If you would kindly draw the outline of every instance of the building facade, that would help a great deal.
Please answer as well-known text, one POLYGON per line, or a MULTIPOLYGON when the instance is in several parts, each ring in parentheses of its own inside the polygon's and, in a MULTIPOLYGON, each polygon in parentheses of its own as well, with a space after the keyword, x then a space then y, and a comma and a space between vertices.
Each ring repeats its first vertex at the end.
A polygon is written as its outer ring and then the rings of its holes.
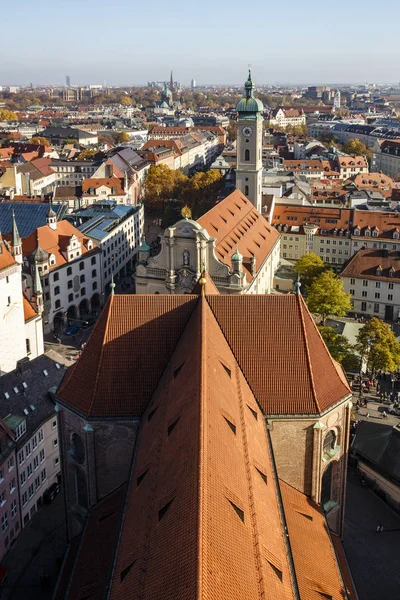
POLYGON ((175 294, 190 293, 205 267, 216 287, 224 294, 256 294, 269 293, 273 286, 273 278, 279 264, 280 242, 278 233, 254 207, 250 201, 238 189, 196 221, 185 219, 166 229, 160 240, 161 248, 159 254, 150 257, 150 248, 145 242, 139 249, 139 262, 135 271, 136 292, 140 294, 175 294))
POLYGON ((372 149, 372 153, 371 166, 373 171, 382 172, 394 179, 397 179, 400 173, 400 142, 396 140, 376 140, 376 141, 372 149))

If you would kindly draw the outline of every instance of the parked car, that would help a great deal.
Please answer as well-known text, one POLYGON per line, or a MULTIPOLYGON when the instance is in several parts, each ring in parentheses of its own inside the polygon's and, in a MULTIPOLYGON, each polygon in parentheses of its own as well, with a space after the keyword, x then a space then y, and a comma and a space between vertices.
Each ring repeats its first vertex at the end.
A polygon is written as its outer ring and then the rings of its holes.
POLYGON ((55 482, 44 492, 43 496, 43 500, 45 504, 50 504, 59 493, 61 489, 61 484, 57 482, 55 482))
POLYGON ((65 332, 65 333, 67 336, 71 336, 79 332, 79 326, 75 324, 73 324, 68 327, 68 328, 65 332))

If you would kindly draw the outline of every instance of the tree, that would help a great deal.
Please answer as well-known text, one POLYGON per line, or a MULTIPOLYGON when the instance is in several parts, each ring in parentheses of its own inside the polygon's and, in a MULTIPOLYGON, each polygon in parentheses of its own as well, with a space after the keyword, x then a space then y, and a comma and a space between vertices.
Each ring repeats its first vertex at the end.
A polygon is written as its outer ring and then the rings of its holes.
POLYGON ((342 281, 331 271, 323 271, 317 278, 316 276, 308 290, 307 303, 309 310, 313 313, 319 314, 323 320, 323 325, 329 316, 344 316, 352 307, 350 299, 350 295, 344 292, 342 281))
POLYGON ((360 330, 357 337, 357 343, 356 347, 364 359, 367 359, 367 366, 374 371, 381 369, 384 371, 395 371, 400 365, 400 345, 389 325, 378 318, 374 317, 365 324, 360 330))
POLYGON ((152 165, 148 172, 145 183, 145 198, 148 203, 153 205, 164 206, 165 200, 170 199, 174 196, 175 184, 175 172, 165 165, 161 164, 162 165, 152 165))
POLYGON ((7 109, 0 109, 0 121, 14 121, 18 120, 18 117, 16 113, 7 109))
POLYGON ((65 144, 74 144, 72 145, 78 144, 78 140, 73 138, 66 138, 64 141, 65 144))
POLYGON ((122 96, 120 99, 120 104, 125 107, 130 106, 134 103, 133 102, 132 99, 128 96, 122 96))
POLYGON ((336 331, 332 327, 322 326, 318 328, 332 357, 341 364, 345 371, 359 372, 360 367, 360 357, 354 352, 354 348, 350 343, 346 337, 336 331))
POLYGON ((85 149, 77 156, 77 160, 81 160, 90 159, 94 157, 97 153, 99 151, 92 149, 85 149))
POLYGON ((126 132, 122 131, 118 133, 117 139, 117 143, 128 142, 130 139, 129 135, 126 132))
POLYGON ((235 121, 230 121, 229 125, 227 129, 227 137, 230 142, 232 142, 236 140, 237 138, 237 125, 235 121))
POLYGON ((343 145, 343 151, 348 154, 352 155, 365 156, 370 159, 371 155, 371 149, 369 148, 362 142, 357 138, 349 140, 343 145))
POLYGON ((50 146, 50 142, 47 138, 40 136, 34 136, 30 141, 31 144, 36 144, 46 146, 50 146))
POLYGON ((312 252, 310 252, 302 256, 296 263, 295 268, 299 275, 301 279, 303 284, 307 287, 309 287, 314 279, 318 276, 325 270, 325 266, 323 260, 319 256, 312 252))

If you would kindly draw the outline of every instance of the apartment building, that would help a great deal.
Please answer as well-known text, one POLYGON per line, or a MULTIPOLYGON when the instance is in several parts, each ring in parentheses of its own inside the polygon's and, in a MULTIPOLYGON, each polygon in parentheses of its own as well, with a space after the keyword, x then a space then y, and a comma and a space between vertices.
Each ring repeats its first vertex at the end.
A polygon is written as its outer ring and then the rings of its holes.
POLYGON ((57 159, 53 159, 51 162, 51 167, 56 174, 55 181, 57 186, 80 185, 84 179, 92 176, 100 166, 101 162, 97 161, 83 160, 76 160, 72 161, 57 159))
POLYGON ((78 323, 93 311, 97 311, 101 303, 101 296, 103 289, 101 259, 101 250, 95 246, 92 240, 84 235, 70 223, 65 220, 57 222, 55 213, 50 206, 47 218, 47 224, 34 230, 30 235, 23 240, 24 272, 27 282, 34 292, 40 287, 43 294, 43 310, 44 332, 61 331, 67 323, 73 321, 78 323))
POLYGON ((304 111, 301 109, 285 108, 281 107, 272 111, 270 118, 270 125, 277 125, 281 127, 295 126, 296 127, 301 126, 306 124, 306 117, 304 111))
POLYGON ((0 418, 8 433, 12 437, 15 448, 0 468, 0 506, 4 547, 7 550, 5 535, 8 531, 8 543, 18 534, 20 525, 25 528, 42 505, 44 493, 51 485, 59 480, 60 468, 58 426, 57 412, 50 391, 58 386, 65 372, 65 367, 47 354, 30 361, 21 360, 16 369, 0 378, 0 418))
POLYGON ((0 560, 2 560, 21 530, 21 523, 18 493, 18 481, 16 465, 16 445, 14 433, 10 430, 2 419, 0 419, 0 521, 1 525, 0 534, 0 560))
POLYGON ((400 174, 400 140, 376 140, 372 150, 372 158, 371 163, 373 171, 382 172, 394 179, 398 178, 400 174))
POLYGON ((111 277, 124 276, 132 271, 136 259, 136 255, 144 235, 144 206, 140 204, 133 206, 121 206, 114 200, 102 200, 87 208, 76 212, 68 217, 69 221, 75 225, 83 235, 92 240, 102 253, 102 281, 106 295, 110 290, 111 277))
POLYGON ((350 294, 353 307, 355 312, 368 314, 390 321, 398 320, 400 316, 400 252, 396 250, 389 250, 361 249, 354 255, 340 275, 346 292, 350 294))

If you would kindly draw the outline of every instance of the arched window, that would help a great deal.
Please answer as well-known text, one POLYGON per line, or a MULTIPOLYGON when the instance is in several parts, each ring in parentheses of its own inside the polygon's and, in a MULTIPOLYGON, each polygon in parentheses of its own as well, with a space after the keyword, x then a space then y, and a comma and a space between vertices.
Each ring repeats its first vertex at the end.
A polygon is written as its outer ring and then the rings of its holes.
POLYGON ((250 161, 250 152, 247 148, 245 151, 245 161, 248 161, 246 162, 250 161))
POLYGON ((72 456, 76 462, 80 463, 78 464, 84 464, 83 463, 85 459, 85 451, 83 442, 81 438, 77 433, 73 433, 71 438, 72 450, 72 456))
POLYGON ((248 196, 249 194, 249 187, 247 184, 245 187, 245 195, 248 196))
POLYGON ((335 449, 336 443, 336 435, 335 431, 331 430, 329 430, 324 439, 324 447, 323 445, 324 454, 328 454, 328 455, 335 449))

